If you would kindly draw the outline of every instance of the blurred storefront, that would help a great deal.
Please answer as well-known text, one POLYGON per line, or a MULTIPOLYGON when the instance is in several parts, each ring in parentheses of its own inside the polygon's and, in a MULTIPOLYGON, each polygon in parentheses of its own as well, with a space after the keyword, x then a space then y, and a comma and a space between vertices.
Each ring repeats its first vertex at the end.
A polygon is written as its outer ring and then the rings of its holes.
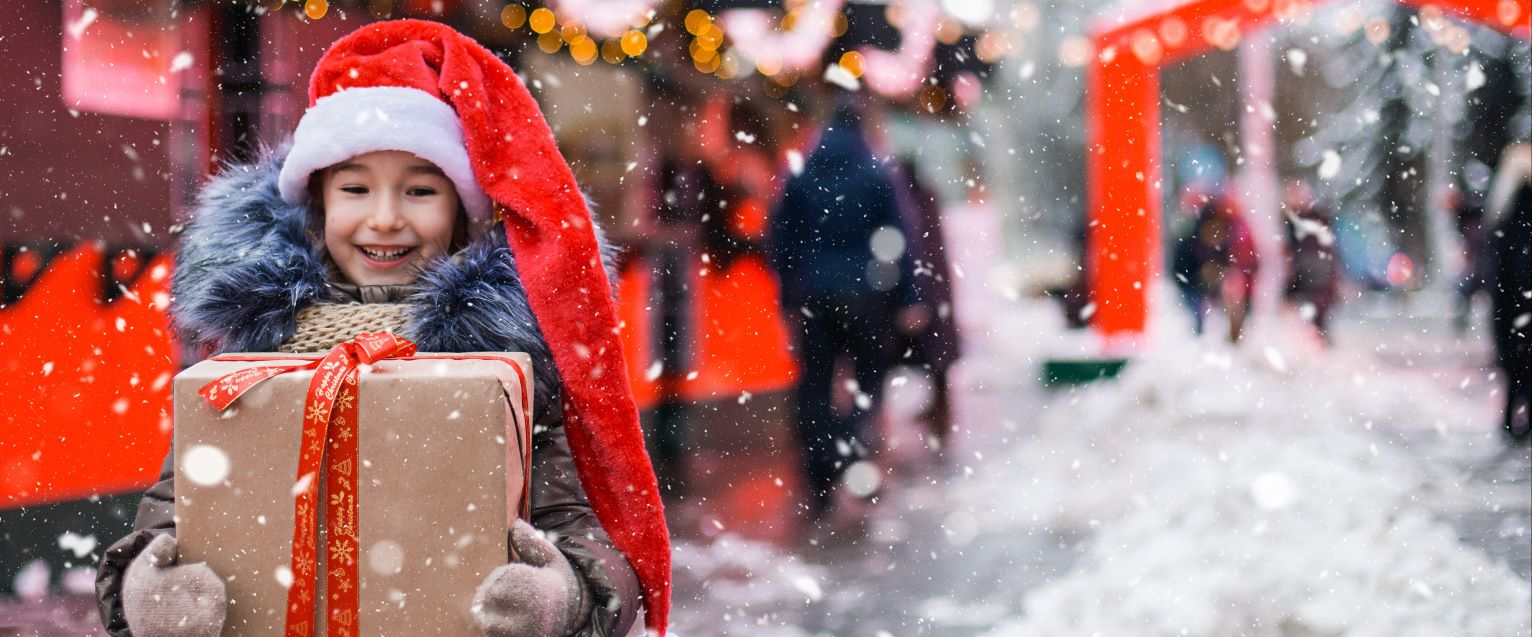
POLYGON ((10 60, 0 154, 7 171, 0 228, 5 299, 0 308, 0 394, 10 398, 0 412, 13 433, 0 442, 0 515, 7 534, 0 572, 38 556, 59 563, 49 530, 87 513, 127 527, 138 491, 156 475, 169 442, 169 380, 185 363, 166 318, 175 239, 203 178, 231 159, 247 158, 281 144, 306 107, 308 71, 333 39, 377 18, 422 18, 450 23, 509 60, 538 98, 571 165, 611 238, 623 248, 621 299, 630 376, 646 414, 669 404, 735 404, 790 388, 796 370, 772 275, 760 254, 773 197, 838 94, 857 94, 891 113, 895 150, 923 149, 940 174, 972 145, 956 128, 978 101, 981 82, 1005 47, 981 48, 989 17, 937 9, 935 4, 719 0, 674 1, 320 0, 260 2, 59 0, 18 5, 0 49, 10 60), (709 201, 716 211, 692 210, 681 219, 664 220, 666 163, 698 165, 719 188, 709 201), (950 132, 936 143, 918 136, 924 122, 950 132), (665 346, 684 328, 682 348, 665 346))

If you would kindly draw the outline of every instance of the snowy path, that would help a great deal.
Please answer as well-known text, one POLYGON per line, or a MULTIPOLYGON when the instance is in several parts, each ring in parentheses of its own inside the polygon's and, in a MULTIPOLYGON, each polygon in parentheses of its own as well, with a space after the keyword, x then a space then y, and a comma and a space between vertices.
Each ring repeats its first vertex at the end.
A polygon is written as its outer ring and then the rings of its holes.
MULTIPOLYGON (((684 543, 677 549, 679 635, 1090 635, 1523 635, 1529 633, 1532 505, 1527 448, 1506 451, 1495 429, 1498 399, 1480 362, 1488 355, 1481 338, 1452 336, 1442 318, 1368 301, 1350 310, 1339 328, 1340 351, 1322 355, 1275 319, 1238 350, 1204 342, 1176 342, 1144 354, 1119 381, 1075 392, 1045 394, 1034 388, 1025 365, 982 364, 971 370, 960 410, 966 433, 945 468, 917 462, 898 471, 888 497, 875 511, 869 537, 830 548, 765 546, 729 536, 708 546, 684 543)), ((1040 349, 997 342, 978 351, 1023 353, 1040 349)), ((920 454, 891 453, 906 461, 920 454)))

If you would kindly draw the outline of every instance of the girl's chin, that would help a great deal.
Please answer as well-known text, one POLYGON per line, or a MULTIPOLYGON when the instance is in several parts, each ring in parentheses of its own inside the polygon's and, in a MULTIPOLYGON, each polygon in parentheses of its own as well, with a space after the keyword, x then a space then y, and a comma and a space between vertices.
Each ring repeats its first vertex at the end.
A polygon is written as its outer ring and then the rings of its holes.
POLYGON ((359 287, 374 286, 382 286, 405 285, 413 283, 413 279, 406 277, 354 277, 362 280, 352 282, 359 287))
POLYGON ((353 265, 346 274, 353 284, 360 286, 403 285, 412 283, 415 278, 415 270, 403 264, 391 268, 381 269, 362 262, 353 265))

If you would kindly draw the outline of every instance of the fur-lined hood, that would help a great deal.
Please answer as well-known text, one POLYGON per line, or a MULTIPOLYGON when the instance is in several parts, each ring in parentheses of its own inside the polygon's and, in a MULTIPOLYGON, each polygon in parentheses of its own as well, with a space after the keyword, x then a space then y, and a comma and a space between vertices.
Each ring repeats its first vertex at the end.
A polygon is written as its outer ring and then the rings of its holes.
MULTIPOLYGON (((274 351, 295 332, 297 311, 314 303, 333 301, 331 273, 322 245, 316 245, 306 232, 308 208, 282 201, 277 181, 285 153, 271 150, 252 163, 229 165, 202 188, 192 220, 183 231, 174 274, 171 317, 182 343, 202 353, 274 351)), ((503 232, 498 225, 474 237, 462 252, 427 263, 408 300, 411 320, 401 333, 427 352, 511 351, 528 353, 533 361, 539 416, 559 393, 559 378, 547 344, 533 314, 503 232)), ((609 277, 613 276, 613 250, 598 228, 597 237, 609 277)))

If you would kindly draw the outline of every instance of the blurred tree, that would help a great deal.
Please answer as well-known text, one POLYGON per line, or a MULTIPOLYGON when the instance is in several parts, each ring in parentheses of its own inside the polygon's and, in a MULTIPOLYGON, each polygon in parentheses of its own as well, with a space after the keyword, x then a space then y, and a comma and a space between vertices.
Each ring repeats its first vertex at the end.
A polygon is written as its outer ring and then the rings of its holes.
POLYGON ((1443 18, 1437 13, 1390 3, 1373 3, 1366 7, 1338 6, 1339 20, 1319 20, 1287 32, 1288 43, 1306 49, 1329 86, 1347 96, 1339 107, 1319 114, 1314 132, 1293 147, 1294 161, 1317 171, 1321 193, 1334 202, 1343 217, 1378 215, 1389 226, 1394 245, 1427 272, 1439 255, 1433 254, 1430 215, 1441 213, 1430 183, 1458 182, 1469 192, 1482 192, 1500 148, 1516 134, 1511 130, 1515 112, 1526 110, 1527 76, 1526 42, 1483 27, 1443 18), (1357 26, 1333 38, 1336 23, 1343 23, 1359 15, 1357 26), (1438 152, 1446 159, 1435 167, 1449 174, 1433 175, 1428 158, 1438 152), (1457 129, 1457 135, 1438 135, 1444 126, 1457 129), (1453 103, 1468 94, 1466 109, 1453 103))

